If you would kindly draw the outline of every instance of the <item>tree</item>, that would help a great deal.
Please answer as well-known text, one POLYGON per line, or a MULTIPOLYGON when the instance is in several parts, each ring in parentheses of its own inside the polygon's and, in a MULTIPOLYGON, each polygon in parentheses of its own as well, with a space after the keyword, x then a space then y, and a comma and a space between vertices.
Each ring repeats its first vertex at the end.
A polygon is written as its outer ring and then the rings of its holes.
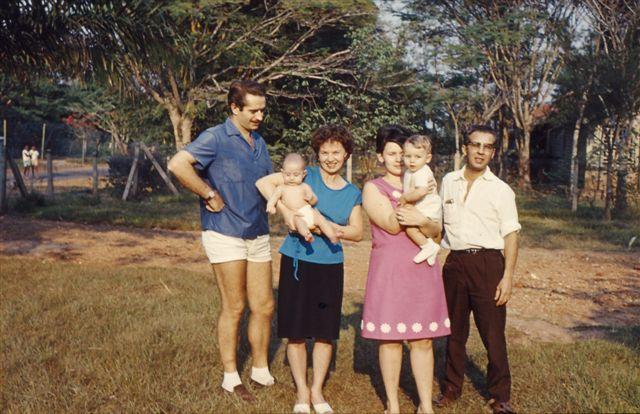
MULTIPOLYGON (((224 106, 228 86, 232 80, 239 78, 253 78, 259 82, 268 83, 283 79, 318 79, 337 84, 334 75, 342 72, 341 64, 349 57, 349 47, 333 48, 325 42, 320 49, 316 43, 321 34, 338 26, 352 24, 369 15, 373 9, 365 2, 320 1, 305 3, 294 1, 255 1, 248 4, 244 1, 200 1, 191 2, 141 2, 132 7, 113 2, 107 7, 96 7, 94 11, 97 23, 91 25, 90 50, 92 70, 99 72, 109 83, 133 91, 142 91, 165 108, 173 125, 176 147, 181 148, 190 142, 193 120, 207 107, 224 106)), ((287 91, 271 91, 276 95, 287 91)))
POLYGON ((300 123, 294 128, 285 131, 283 139, 292 143, 293 149, 302 150, 308 147, 308 138, 319 125, 333 123, 345 125, 352 133, 356 149, 365 161, 364 169, 365 175, 370 175, 376 165, 368 162, 375 153, 374 137, 378 128, 385 124, 398 123, 414 126, 416 130, 422 129, 413 115, 421 112, 418 107, 421 100, 416 98, 422 93, 419 89, 420 84, 415 73, 404 61, 404 49, 401 39, 394 43, 372 27, 356 30, 350 34, 351 57, 344 66, 347 79, 334 83, 323 81, 312 85, 305 81, 297 86, 300 91, 309 95, 294 114, 300 123))
POLYGON ((519 162, 519 184, 525 188, 530 187, 530 146, 531 132, 537 121, 536 115, 547 103, 563 64, 563 53, 570 39, 568 35, 569 20, 573 7, 571 2, 543 0, 523 0, 474 2, 456 1, 411 2, 408 16, 415 21, 424 21, 423 30, 431 32, 437 29, 465 54, 470 65, 485 66, 492 83, 508 108, 516 126, 522 132, 516 136, 519 162))
MULTIPOLYGON (((622 214, 627 208, 627 183, 630 149, 630 145, 634 136, 639 133, 633 129, 634 122, 640 113, 640 2, 626 0, 585 0, 585 8, 591 19, 593 29, 599 37, 602 44, 602 57, 599 61, 598 77, 597 81, 600 87, 597 97, 603 104, 609 125, 611 147, 616 147, 617 161, 610 156, 610 164, 616 162, 617 178, 615 202, 615 211, 622 214)), ((613 179, 611 169, 614 165, 608 165, 607 192, 604 216, 605 220, 610 220, 613 201, 612 183, 613 179)))
MULTIPOLYGON (((11 61, 22 68, 33 65, 44 71, 59 71, 70 76, 81 74, 133 95, 145 94, 165 109, 173 127, 176 147, 181 148, 191 141, 193 121, 208 108, 223 108, 229 83, 236 78, 252 78, 265 83, 297 79, 322 80, 331 84, 346 84, 336 80, 336 74, 346 74, 341 66, 350 56, 349 45, 341 40, 349 29, 373 21, 376 8, 370 0, 317 0, 313 1, 283 0, 250 1, 238 0, 176 0, 123 2, 111 0, 78 0, 41 3, 36 1, 14 3, 0 15, 8 46, 1 50, 4 56, 14 53, 11 61)), ((285 89, 270 91, 275 95, 294 96, 285 89)))

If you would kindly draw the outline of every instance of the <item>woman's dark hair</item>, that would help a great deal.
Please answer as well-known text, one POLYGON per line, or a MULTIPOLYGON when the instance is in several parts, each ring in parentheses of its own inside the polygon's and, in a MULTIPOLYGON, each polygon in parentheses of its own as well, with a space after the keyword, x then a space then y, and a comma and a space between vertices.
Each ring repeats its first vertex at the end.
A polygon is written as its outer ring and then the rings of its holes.
POLYGON ((245 102, 245 96, 248 94, 265 97, 265 89, 263 85, 253 80, 235 80, 230 85, 227 99, 229 108, 233 102, 241 111, 243 109, 245 102))
POLYGON ((380 154, 384 151, 384 149, 387 143, 395 143, 402 147, 407 138, 412 135, 412 132, 407 128, 400 125, 392 124, 388 124, 390 125, 385 125, 379 128, 376 135, 376 152, 380 154))
POLYGON ((469 138, 472 134, 477 132, 489 134, 494 137, 494 141, 496 144, 498 140, 497 133, 492 127, 484 125, 471 125, 467 130, 464 137, 464 141, 465 145, 470 142, 469 138))
POLYGON ((353 150, 353 143, 352 136, 348 129, 343 126, 334 124, 329 124, 320 127, 312 133, 311 142, 311 146, 317 157, 320 147, 326 142, 337 142, 341 144, 348 155, 351 155, 353 150))

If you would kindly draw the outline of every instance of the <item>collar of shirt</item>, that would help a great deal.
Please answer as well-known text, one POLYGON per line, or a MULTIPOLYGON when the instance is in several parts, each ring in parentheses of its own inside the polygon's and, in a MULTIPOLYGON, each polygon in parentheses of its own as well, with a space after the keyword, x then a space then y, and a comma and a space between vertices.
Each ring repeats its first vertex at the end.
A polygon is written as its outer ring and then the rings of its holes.
MULTIPOLYGON (((225 132, 227 136, 231 137, 232 136, 236 136, 244 142, 247 146, 252 147, 247 141, 233 122, 229 116, 224 124, 225 128, 225 132)), ((256 151, 256 140, 259 135, 253 131, 250 131, 249 134, 253 141, 253 150, 256 151)))
MULTIPOLYGON (((483 174, 480 178, 481 178, 488 181, 494 181, 498 179, 492 172, 488 166, 487 166, 483 174)), ((454 179, 455 181, 462 180, 467 181, 467 180, 464 175, 464 174, 466 170, 466 166, 464 166, 464 167, 454 173, 456 174, 454 179)))

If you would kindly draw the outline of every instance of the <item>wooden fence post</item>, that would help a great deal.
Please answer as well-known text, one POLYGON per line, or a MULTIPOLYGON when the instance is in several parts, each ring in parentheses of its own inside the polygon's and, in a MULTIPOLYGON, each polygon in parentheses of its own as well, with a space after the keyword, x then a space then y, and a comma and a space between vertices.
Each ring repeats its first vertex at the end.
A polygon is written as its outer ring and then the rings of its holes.
POLYGON ((8 209, 8 201, 6 195, 6 155, 5 138, 3 135, 0 139, 0 214, 6 213, 8 209))
POLYGON ((15 162, 11 157, 9 153, 6 159, 10 165, 14 178, 14 179, 18 186, 21 194, 23 198, 26 198, 28 194, 22 175, 18 166, 15 162))
POLYGON ((46 123, 43 123, 42 133, 41 146, 40 159, 44 159, 44 147, 45 143, 46 127, 46 123))
POLYGON ((158 172, 161 177, 165 183, 175 196, 179 194, 177 189, 171 181, 167 174, 164 171, 148 148, 144 143, 139 143, 142 149, 147 157, 152 163, 154 167, 158 172))
POLYGON ((46 151, 47 169, 47 196, 52 197, 54 192, 53 179, 53 167, 51 149, 47 149, 46 151))
POLYGON ((122 198, 123 201, 125 201, 129 195, 134 180, 134 176, 137 175, 138 166, 138 162, 140 154, 140 148, 139 143, 134 143, 134 157, 125 188, 122 198))
POLYGON ((98 148, 96 148, 95 155, 93 161, 93 196, 97 197, 98 195, 99 174, 98 173, 98 148))

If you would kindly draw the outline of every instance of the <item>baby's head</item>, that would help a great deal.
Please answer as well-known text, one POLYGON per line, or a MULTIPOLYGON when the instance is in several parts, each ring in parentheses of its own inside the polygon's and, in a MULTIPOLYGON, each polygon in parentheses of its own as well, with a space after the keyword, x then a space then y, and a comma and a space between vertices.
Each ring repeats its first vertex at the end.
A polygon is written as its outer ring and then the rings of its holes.
POLYGON ((415 172, 431 161, 432 155, 432 148, 431 139, 425 135, 412 135, 405 141, 403 151, 403 159, 406 168, 412 172, 415 172))
POLYGON ((285 186, 286 185, 297 185, 301 184, 303 180, 306 175, 306 163, 304 159, 300 154, 294 153, 290 153, 284 159, 281 171, 283 176, 285 186))

